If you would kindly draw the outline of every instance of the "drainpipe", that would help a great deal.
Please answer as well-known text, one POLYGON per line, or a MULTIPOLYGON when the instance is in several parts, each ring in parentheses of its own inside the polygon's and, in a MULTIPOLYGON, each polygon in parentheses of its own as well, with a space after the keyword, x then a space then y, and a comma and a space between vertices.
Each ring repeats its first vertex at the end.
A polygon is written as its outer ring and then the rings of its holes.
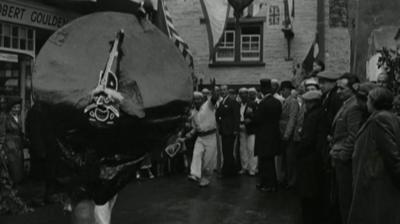
POLYGON ((325 0, 317 0, 317 41, 319 48, 319 53, 317 57, 319 59, 325 62, 325 0))

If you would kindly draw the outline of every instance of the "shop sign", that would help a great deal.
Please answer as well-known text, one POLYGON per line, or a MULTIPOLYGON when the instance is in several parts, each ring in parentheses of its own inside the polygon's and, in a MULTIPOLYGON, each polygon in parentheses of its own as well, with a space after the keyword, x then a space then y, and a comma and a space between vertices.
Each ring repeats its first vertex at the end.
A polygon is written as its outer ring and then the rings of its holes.
POLYGON ((18 63, 18 56, 17 54, 1 53, 0 54, 0 61, 11 62, 18 63))
POLYGON ((16 1, 15 2, 5 1, 0 1, 0 21, 4 21, 19 24, 51 30, 56 30, 64 25, 70 21, 78 15, 71 14, 67 13, 55 8, 39 6, 31 4, 20 3, 16 1))

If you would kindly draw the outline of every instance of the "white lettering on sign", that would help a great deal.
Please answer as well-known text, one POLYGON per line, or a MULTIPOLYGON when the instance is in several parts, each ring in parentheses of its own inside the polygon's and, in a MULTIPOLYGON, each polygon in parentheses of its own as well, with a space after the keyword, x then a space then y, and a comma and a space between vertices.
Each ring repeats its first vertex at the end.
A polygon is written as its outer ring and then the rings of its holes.
POLYGON ((51 30, 56 30, 64 25, 70 21, 78 15, 74 15, 68 14, 60 10, 46 7, 47 8, 42 8, 15 3, 1 2, 0 5, 0 20, 20 24, 51 30))

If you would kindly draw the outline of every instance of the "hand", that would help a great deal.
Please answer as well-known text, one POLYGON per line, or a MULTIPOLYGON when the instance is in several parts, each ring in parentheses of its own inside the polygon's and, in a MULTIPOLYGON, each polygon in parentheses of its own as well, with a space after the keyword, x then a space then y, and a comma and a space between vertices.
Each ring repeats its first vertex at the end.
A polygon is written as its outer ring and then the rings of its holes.
POLYGON ((186 140, 186 138, 182 137, 180 138, 179 139, 178 137, 177 142, 185 142, 186 140))

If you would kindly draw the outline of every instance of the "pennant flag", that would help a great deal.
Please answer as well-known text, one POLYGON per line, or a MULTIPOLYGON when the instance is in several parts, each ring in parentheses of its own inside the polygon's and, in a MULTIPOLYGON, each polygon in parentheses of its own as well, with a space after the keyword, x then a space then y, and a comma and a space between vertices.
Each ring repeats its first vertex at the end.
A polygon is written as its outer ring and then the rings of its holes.
POLYGON ((157 13, 154 24, 162 31, 174 42, 176 46, 180 51, 187 62, 192 69, 194 68, 194 62, 192 54, 189 49, 189 47, 187 43, 182 39, 176 30, 174 25, 173 24, 172 18, 169 12, 167 7, 164 2, 164 0, 158 0, 157 13))
POLYGON ((317 34, 315 38, 315 39, 312 44, 309 51, 304 60, 302 64, 302 66, 305 72, 310 73, 313 69, 313 64, 314 62, 317 58, 319 54, 319 48, 317 40, 317 34))
POLYGON ((223 34, 225 27, 227 18, 229 14, 229 5, 227 0, 200 0, 204 16, 205 17, 209 43, 210 59, 213 57, 215 48, 223 34))
POLYGON ((294 6, 294 0, 284 0, 284 14, 285 18, 284 25, 284 29, 288 29, 293 30, 293 25, 295 13, 294 6))

